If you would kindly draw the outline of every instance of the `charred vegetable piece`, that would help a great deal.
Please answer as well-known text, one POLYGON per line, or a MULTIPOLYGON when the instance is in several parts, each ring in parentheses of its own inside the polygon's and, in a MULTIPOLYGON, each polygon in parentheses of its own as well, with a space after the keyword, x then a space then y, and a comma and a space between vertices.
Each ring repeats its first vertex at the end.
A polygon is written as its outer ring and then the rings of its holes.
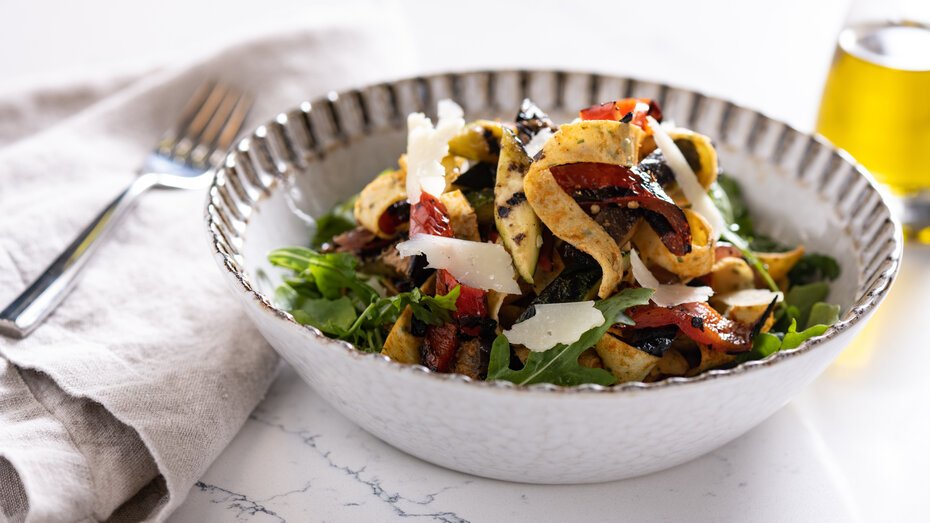
POLYGON ((365 258, 377 254, 386 246, 390 244, 392 240, 378 237, 372 232, 367 229, 360 227, 345 232, 334 237, 332 241, 332 250, 339 252, 350 252, 361 258, 365 258))
POLYGON ((453 322, 439 325, 431 325, 427 327, 422 357, 422 361, 427 368, 436 372, 450 372, 459 345, 458 330, 453 322))
POLYGON ((455 179, 455 185, 459 186, 466 189, 477 190, 494 187, 496 175, 496 164, 483 162, 479 162, 455 179))
POLYGON ((601 278, 601 269, 596 265, 592 268, 582 268, 578 270, 566 269, 561 273, 533 300, 531 304, 518 318, 517 322, 523 321, 535 314, 535 305, 542 304, 574 302, 592 299, 596 294, 598 282, 601 278))
POLYGON ((647 98, 626 98, 620 100, 604 103, 587 108, 580 111, 580 119, 585 120, 604 120, 623 121, 629 115, 629 119, 626 123, 630 123, 646 130, 648 126, 646 120, 646 116, 652 116, 656 121, 661 122, 663 118, 661 110, 657 102, 647 98), (643 104, 648 108, 644 111, 637 110, 637 104, 643 104))
POLYGON ((407 224, 409 220, 410 206, 408 202, 401 200, 391 205, 383 212, 378 220, 378 229, 383 233, 389 237, 394 236, 403 226, 407 224))
POLYGON ((631 310, 630 315, 635 323, 635 329, 655 327, 677 326, 684 335, 698 343, 707 345, 716 350, 731 353, 751 351, 753 336, 753 326, 728 320, 706 303, 688 303, 670 307, 660 307, 653 305, 641 306, 631 310))
POLYGON ((449 153, 470 160, 496 164, 500 148, 499 144, 502 126, 497 122, 486 120, 478 120, 467 125, 463 131, 449 141, 449 153))
POLYGON ((454 236, 456 238, 472 241, 480 241, 477 216, 474 210, 468 200, 460 190, 455 190, 441 194, 440 200, 447 210, 454 236))
POLYGON ((534 103, 526 97, 523 101, 515 119, 517 132, 517 136, 523 144, 529 143, 536 134, 542 129, 547 128, 554 131, 558 128, 552 121, 547 114, 543 111, 534 103))
MULTIPOLYGON (((718 163, 716 150, 707 136, 683 130, 675 130, 668 132, 692 169, 703 187, 709 189, 717 179, 718 173, 718 163)), ((649 154, 640 162, 639 167, 644 171, 650 174, 663 187, 668 187, 675 181, 675 177, 662 152, 657 149, 649 154)))
POLYGON ((596 213, 595 220, 615 241, 618 245, 622 246, 631 240, 642 220, 642 212, 638 209, 632 209, 610 206, 602 208, 596 213))
POLYGON ((691 230, 684 212, 669 198, 658 184, 646 173, 634 167, 597 163, 576 163, 551 167, 551 171, 558 184, 579 203, 596 204, 614 203, 631 208, 639 208, 659 216, 666 222, 655 230, 669 251, 678 255, 684 255, 691 251, 691 230))
POLYGON ((463 285, 445 270, 440 270, 437 275, 436 286, 436 295, 444 295, 457 286, 460 286, 460 294, 456 301, 456 310, 452 315, 458 322, 460 331, 470 336, 480 336, 485 325, 484 319, 489 318, 487 303, 487 291, 463 285))
POLYGON ((527 202, 524 190, 524 178, 532 162, 515 135, 510 129, 504 129, 501 141, 501 150, 495 186, 495 224, 505 247, 512 256, 515 268, 523 280, 532 284, 542 242, 540 221, 532 207, 527 202))
MULTIPOLYGON (((426 342, 424 346, 424 362, 431 369, 440 372, 448 372, 459 343, 459 332, 472 336, 482 335, 483 320, 488 318, 486 291, 460 284, 447 270, 437 270, 436 295, 443 295, 457 286, 461 287, 456 303, 456 310, 453 316, 455 322, 441 325, 429 325, 426 330, 426 342)), ((454 233, 446 206, 438 199, 426 192, 422 192, 418 203, 412 207, 410 222, 411 234, 429 234, 446 237, 453 237, 454 233)))
POLYGON ((632 346, 640 350, 656 357, 662 357, 672 345, 679 331, 675 326, 668 327, 645 328, 631 327, 623 330, 623 336, 625 341, 632 346))

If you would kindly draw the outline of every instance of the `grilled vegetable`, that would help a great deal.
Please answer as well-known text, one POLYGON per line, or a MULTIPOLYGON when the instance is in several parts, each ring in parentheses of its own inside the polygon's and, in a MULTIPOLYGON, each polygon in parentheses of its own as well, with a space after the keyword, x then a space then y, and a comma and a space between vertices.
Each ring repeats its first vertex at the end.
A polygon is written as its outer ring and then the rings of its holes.
POLYGON ((478 226, 477 215, 467 199, 460 190, 455 190, 441 195, 440 200, 447 210, 450 222, 455 238, 463 239, 473 241, 480 241, 478 226))
POLYGON ((518 112, 515 121, 517 132, 517 136, 523 144, 528 144, 536 134, 537 134, 543 129, 557 130, 557 128, 547 114, 543 111, 534 103, 529 98, 524 99, 518 112))
MULTIPOLYGON (((703 187, 709 189, 717 179, 718 171, 718 163, 716 151, 708 137, 685 129, 675 129, 668 133, 682 153, 703 187)), ((639 166, 654 177, 658 183, 667 188, 675 181, 674 175, 663 154, 660 150, 654 150, 643 159, 639 166)))
POLYGON ((647 129, 646 117, 651 116, 659 122, 664 118, 657 102, 647 98, 626 98, 597 105, 581 110, 579 115, 582 120, 604 120, 623 121, 628 118, 627 122, 644 129, 647 129), (645 110, 638 110, 641 106, 645 110))
POLYGON ((500 123, 487 120, 478 120, 467 125, 463 131, 449 141, 449 153, 470 160, 496 164, 498 159, 502 127, 500 123))
POLYGON ((511 129, 504 129, 501 141, 501 149, 495 188, 495 223, 504 245, 513 258, 515 268, 523 280, 532 284, 542 242, 540 221, 533 209, 527 201, 524 189, 524 178, 532 162, 511 129))
POLYGON ((708 345, 717 350, 730 353, 748 351, 752 348, 753 326, 728 320, 706 303, 689 303, 670 307, 660 307, 652 305, 637 307, 630 311, 630 315, 635 323, 634 329, 649 327, 677 326, 683 334, 698 343, 708 345))

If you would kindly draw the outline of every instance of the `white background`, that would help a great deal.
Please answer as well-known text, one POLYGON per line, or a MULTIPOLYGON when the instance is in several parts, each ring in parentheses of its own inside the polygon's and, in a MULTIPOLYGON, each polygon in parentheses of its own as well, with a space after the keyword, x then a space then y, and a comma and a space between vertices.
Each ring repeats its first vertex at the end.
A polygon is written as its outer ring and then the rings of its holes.
MULTIPOLYGON (((729 519, 905 520, 920 520, 930 513, 925 478, 930 467, 928 440, 930 436, 930 342, 926 331, 930 275, 930 252, 909 246, 901 275, 891 296, 855 346, 788 407, 759 428, 720 451, 737 473, 753 475, 755 492, 718 498, 673 495, 649 497, 664 483, 685 489, 705 480, 714 483, 720 465, 708 457, 667 473, 609 487, 632 505, 628 515, 673 517, 693 509, 696 520, 727 514, 729 519), (747 502, 752 499, 768 500, 761 506, 747 502)), ((501 66, 552 67, 622 73, 699 89, 755 108, 807 130, 813 126, 821 87, 846 10, 846 0, 726 1, 722 0, 581 2, 576 0, 521 2, 473 0, 466 2, 392 2, 409 21, 423 71, 501 66)), ((0 91, 153 68, 276 27, 296 27, 314 15, 312 1, 257 2, 253 0, 125 2, 111 0, 6 2, 0 9, 0 91)), ((204 480, 242 489, 257 488, 243 468, 251 461, 274 457, 275 438, 261 431, 262 421, 253 419, 204 480)), ((315 413, 331 431, 355 434, 351 426, 320 404, 319 399, 290 375, 264 407, 263 416, 286 421, 315 413)), ((567 506, 599 490, 589 487, 542 490, 496 483, 496 489, 515 488, 537 493, 538 505, 567 506)), ((203 519, 222 503, 194 489, 189 503, 176 515, 182 522, 203 519)), ((319 519, 327 511, 327 499, 295 496, 293 506, 302 506, 305 519, 319 519)), ((275 474, 315 466, 291 454, 275 474)), ((412 461, 386 447, 375 453, 388 463, 412 461)), ((499 507, 485 506, 476 513, 481 520, 491 519, 499 507)), ((444 474, 422 464, 408 463, 422 474, 444 474)), ((328 518, 347 519, 349 514, 333 509, 328 518)), ((328 486, 338 495, 346 492, 336 481, 328 486)), ((364 2, 342 2, 364 10, 364 2)), ((355 435, 374 447, 376 441, 355 435)))

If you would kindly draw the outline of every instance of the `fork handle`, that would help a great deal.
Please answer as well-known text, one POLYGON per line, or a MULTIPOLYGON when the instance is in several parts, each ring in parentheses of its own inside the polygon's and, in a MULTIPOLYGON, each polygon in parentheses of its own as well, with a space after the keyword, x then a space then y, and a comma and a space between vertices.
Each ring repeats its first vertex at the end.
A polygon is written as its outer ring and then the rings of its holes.
POLYGON ((108 234, 133 205, 139 196, 158 183, 158 177, 154 174, 144 174, 138 177, 99 214, 48 267, 32 284, 8 305, 0 314, 0 334, 17 338, 23 338, 29 335, 62 301, 76 283, 83 267, 96 251, 108 234))

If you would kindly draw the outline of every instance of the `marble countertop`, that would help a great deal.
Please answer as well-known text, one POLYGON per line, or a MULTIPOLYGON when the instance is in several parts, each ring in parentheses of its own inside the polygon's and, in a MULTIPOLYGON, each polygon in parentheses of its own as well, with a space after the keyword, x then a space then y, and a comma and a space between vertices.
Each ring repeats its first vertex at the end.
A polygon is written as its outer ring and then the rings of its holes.
POLYGON ((439 522, 616 520, 675 521, 910 521, 926 515, 928 506, 922 479, 930 466, 926 443, 930 437, 930 380, 925 379, 930 363, 930 345, 924 332, 930 288, 930 248, 908 247, 896 287, 854 344, 815 382, 777 414, 742 437, 688 464, 643 477, 603 484, 564 486, 516 484, 470 476, 428 464, 384 444, 335 412, 286 366, 263 403, 256 409, 241 432, 191 491, 185 504, 172 516, 172 522, 233 521, 268 522, 291 521, 398 521, 408 519, 439 522))

